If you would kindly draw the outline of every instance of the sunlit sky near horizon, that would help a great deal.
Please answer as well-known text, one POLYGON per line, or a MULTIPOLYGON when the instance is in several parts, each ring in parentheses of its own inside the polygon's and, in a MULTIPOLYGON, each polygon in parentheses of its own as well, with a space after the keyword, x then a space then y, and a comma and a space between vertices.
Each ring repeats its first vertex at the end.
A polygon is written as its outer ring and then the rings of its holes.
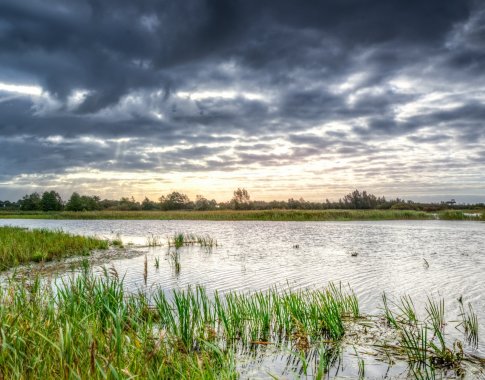
POLYGON ((327 1, 267 0, 139 0, 72 1, 48 0, 1 0, 0 11, 0 199, 16 200, 28 192, 56 189, 65 197, 74 191, 114 199, 127 196, 156 198, 173 190, 227 201, 236 187, 246 187, 255 200, 302 198, 309 200, 337 199, 355 188, 386 196, 431 201, 454 199, 460 202, 485 202, 485 2, 476 1, 331 0, 327 1))

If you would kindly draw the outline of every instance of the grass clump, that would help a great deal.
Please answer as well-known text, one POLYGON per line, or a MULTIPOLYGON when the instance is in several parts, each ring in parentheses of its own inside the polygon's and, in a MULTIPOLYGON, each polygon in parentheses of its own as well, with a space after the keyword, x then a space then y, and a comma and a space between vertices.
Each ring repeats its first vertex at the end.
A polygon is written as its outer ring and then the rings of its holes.
POLYGON ((459 299, 460 307, 460 313, 461 321, 458 326, 463 328, 468 343, 472 345, 473 347, 477 347, 478 343, 478 318, 472 307, 472 306, 469 302, 468 306, 468 310, 465 309, 462 298, 459 299))
POLYGON ((209 235, 199 235, 188 233, 176 233, 173 237, 168 239, 168 246, 177 249, 179 249, 185 246, 193 246, 197 245, 198 246, 211 249, 218 246, 217 241, 209 235))
MULTIPOLYGON (((0 289, 0 335, 2 339, 0 347, 0 377, 5 378, 183 378, 189 379, 236 378, 234 356, 240 344, 249 347, 257 341, 288 339, 295 341, 301 337, 318 341, 323 337, 337 341, 344 335, 342 318, 355 312, 348 307, 354 295, 343 292, 338 286, 321 291, 288 291, 280 293, 275 290, 243 295, 235 293, 209 298, 203 287, 174 292, 168 297, 162 289, 156 290, 152 303, 144 293, 128 294, 124 291, 123 280, 106 272, 104 276, 98 278, 86 271, 55 286, 37 280, 30 282, 11 280, 0 289)), ((322 370, 328 369, 329 357, 325 366, 322 370)))
POLYGON ((112 246, 119 248, 123 248, 123 242, 120 234, 117 234, 115 238, 110 242, 112 246))
MULTIPOLYGON (((416 314, 413 301, 409 296, 401 297, 400 302, 393 303, 398 312, 392 311, 390 307, 390 303, 384 293, 383 298, 384 317, 388 324, 399 332, 399 347, 405 355, 410 366, 410 370, 414 377, 420 379, 434 378, 437 369, 454 369, 457 373, 461 373, 462 369, 461 365, 464 358, 463 346, 461 341, 456 340, 452 345, 448 344, 446 337, 445 303, 443 299, 438 300, 428 297, 427 303, 425 307, 426 317, 424 321, 419 321, 416 314)), ((457 327, 462 326, 469 343, 476 346, 478 342, 478 324, 477 317, 470 304, 467 312, 459 299, 462 321, 457 327)))
POLYGON ((39 229, 29 230, 17 227, 0 227, 0 270, 4 270, 24 263, 45 261, 77 255, 88 255, 92 249, 107 249, 109 245, 107 241, 92 237, 79 236, 63 232, 59 230, 55 231, 44 229, 39 229))
POLYGON ((156 235, 155 235, 152 233, 147 237, 146 242, 148 247, 154 247, 161 246, 162 244, 162 242, 160 236, 156 235))
MULTIPOLYGON (((142 294, 128 295, 124 292, 122 281, 115 277, 96 278, 88 273, 69 280, 53 289, 49 284, 41 285, 39 281, 24 283, 12 281, 0 289, 0 334, 2 341, 0 348, 0 377, 5 378, 26 378, 35 379, 58 378, 72 379, 172 378, 200 379, 235 378, 234 361, 231 352, 224 351, 216 345, 201 339, 198 343, 198 350, 182 350, 171 345, 183 333, 177 331, 175 336, 163 329, 170 317, 151 307, 146 296, 142 294)), ((177 321, 177 325, 183 325, 182 318, 171 312, 177 321)))
POLYGON ((445 210, 438 213, 439 219, 446 220, 485 220, 485 212, 466 212, 459 210, 445 210))

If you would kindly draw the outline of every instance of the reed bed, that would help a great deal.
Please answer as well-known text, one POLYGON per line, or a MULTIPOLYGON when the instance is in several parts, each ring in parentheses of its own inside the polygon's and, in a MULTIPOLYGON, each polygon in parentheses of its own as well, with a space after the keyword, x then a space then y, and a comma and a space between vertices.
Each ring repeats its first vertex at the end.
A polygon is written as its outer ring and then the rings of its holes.
POLYGON ((77 255, 88 255, 92 249, 107 249, 109 245, 108 241, 92 237, 79 236, 59 231, 55 231, 44 229, 39 229, 29 230, 17 227, 0 227, 0 270, 4 270, 24 263, 46 261, 77 255))
MULTIPOLYGON (((234 379, 238 377, 236 357, 242 352, 247 353, 267 344, 274 344, 285 352, 290 346, 291 354, 301 359, 303 374, 307 373, 308 352, 318 352, 313 369, 315 378, 323 378, 338 359, 346 329, 353 321, 367 321, 360 313, 357 298, 353 292, 333 283, 323 290, 270 290, 244 294, 234 293, 208 295, 203 287, 175 290, 168 294, 161 289, 154 289, 150 297, 142 292, 133 294, 125 292, 122 278, 108 270, 101 276, 95 276, 86 267, 81 273, 57 283, 34 280, 8 279, 0 288, 0 378, 23 378, 108 379, 135 378, 234 379)), ((405 296, 398 304, 385 299, 385 313, 388 321, 394 321, 399 337, 399 346, 393 348, 397 356, 403 354, 410 366, 410 373, 416 378, 433 378, 443 368, 458 368, 465 357, 460 342, 448 347, 445 340, 445 311, 443 301, 429 299, 426 306, 427 314, 423 323, 417 320, 412 300, 405 296)), ((364 379, 366 371, 364 359, 357 354, 358 376, 364 379)), ((473 320, 471 309, 464 309, 468 316, 463 319, 473 320)))
POLYGON ((236 378, 234 358, 236 346, 242 344, 249 346, 264 341, 288 340, 292 341, 328 339, 337 342, 344 334, 343 317, 358 317, 357 301, 354 295, 334 286, 322 291, 291 291, 279 292, 275 290, 244 295, 233 293, 223 296, 218 294, 210 298, 202 287, 173 292, 169 298, 162 290, 156 291, 152 302, 144 293, 128 294, 124 292, 122 279, 108 274, 101 278, 86 272, 57 285, 45 284, 38 280, 27 282, 12 280, 0 288, 0 337, 0 377, 5 378, 183 378, 191 379, 236 378))
POLYGON ((250 220, 273 221, 341 221, 364 220, 417 220, 436 219, 436 214, 419 211, 407 210, 277 210, 245 210, 185 211, 99 211, 73 212, 66 211, 56 212, 0 212, 0 218, 41 219, 129 219, 138 220, 142 219, 155 220, 250 220))

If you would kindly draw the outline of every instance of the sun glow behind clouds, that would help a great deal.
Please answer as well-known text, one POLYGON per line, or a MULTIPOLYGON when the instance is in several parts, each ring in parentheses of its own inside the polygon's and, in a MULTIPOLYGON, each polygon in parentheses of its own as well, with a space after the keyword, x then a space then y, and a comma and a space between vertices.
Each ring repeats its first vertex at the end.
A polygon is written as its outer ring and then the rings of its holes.
POLYGON ((37 86, 25 85, 12 84, 1 82, 0 83, 0 91, 12 92, 15 93, 24 95, 35 96, 41 96, 43 91, 41 87, 37 86))

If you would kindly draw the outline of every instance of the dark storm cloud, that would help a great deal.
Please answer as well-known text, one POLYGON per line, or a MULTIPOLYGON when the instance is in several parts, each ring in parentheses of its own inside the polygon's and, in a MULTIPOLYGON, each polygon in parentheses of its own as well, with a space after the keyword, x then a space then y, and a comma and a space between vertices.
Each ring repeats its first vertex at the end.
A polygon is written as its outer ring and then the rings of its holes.
POLYGON ((289 67, 325 66, 326 62, 304 61, 304 57, 319 59, 330 56, 330 67, 336 63, 331 61, 337 55, 329 48, 322 52, 321 38, 334 41, 336 51, 355 46, 380 44, 391 41, 429 45, 439 42, 455 23, 465 19, 471 11, 466 2, 416 1, 313 1, 303 5, 298 1, 264 2, 258 1, 121 1, 85 2, 18 0, 5 0, 0 6, 2 32, 0 36, 2 65, 33 76, 53 94, 65 98, 75 86, 94 90, 81 107, 85 111, 93 111, 114 103, 123 95, 136 88, 162 87, 166 89, 175 84, 169 79, 185 81, 169 70, 181 65, 199 65, 207 61, 235 56, 259 68, 280 60, 289 67), (303 52, 303 57, 295 53, 303 52), (286 39, 287 34, 293 37, 286 39))
MULTIPOLYGON (((0 3, 0 83, 41 86, 44 95, 12 97, 0 89, 0 168, 3 181, 25 173, 63 173, 77 167, 116 171, 186 171, 231 170, 253 165, 278 166, 322 160, 359 157, 364 161, 394 148, 400 154, 410 147, 452 143, 454 151, 475 150, 460 160, 461 165, 482 165, 479 143, 484 141, 485 97, 485 6, 478 1, 333 0, 329 1, 261 0, 115 1, 5 0, 0 3)), ((392 175, 390 163, 381 169, 392 175)))

